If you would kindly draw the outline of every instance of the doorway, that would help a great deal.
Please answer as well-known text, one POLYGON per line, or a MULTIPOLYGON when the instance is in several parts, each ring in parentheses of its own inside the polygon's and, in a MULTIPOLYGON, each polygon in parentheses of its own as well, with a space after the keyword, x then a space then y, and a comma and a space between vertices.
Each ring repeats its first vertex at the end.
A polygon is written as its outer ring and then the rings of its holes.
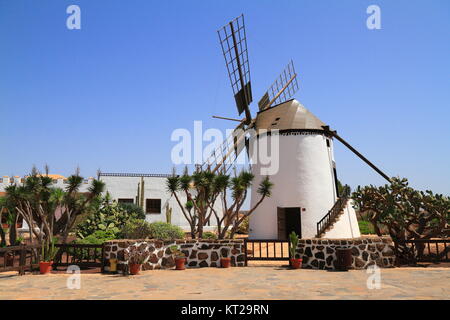
POLYGON ((278 238, 281 240, 288 240, 290 232, 295 232, 300 238, 302 237, 301 226, 301 207, 295 207, 283 208, 277 207, 278 225, 278 238))

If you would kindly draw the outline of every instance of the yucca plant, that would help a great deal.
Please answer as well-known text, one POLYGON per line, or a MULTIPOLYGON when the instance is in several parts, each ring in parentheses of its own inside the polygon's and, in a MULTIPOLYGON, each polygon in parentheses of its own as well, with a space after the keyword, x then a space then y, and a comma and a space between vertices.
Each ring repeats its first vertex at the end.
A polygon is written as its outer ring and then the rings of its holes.
POLYGON ((52 238, 49 242, 45 242, 42 244, 41 253, 41 261, 45 262, 49 262, 53 261, 53 260, 56 255, 58 251, 58 250, 55 246, 56 239, 54 238, 52 238))

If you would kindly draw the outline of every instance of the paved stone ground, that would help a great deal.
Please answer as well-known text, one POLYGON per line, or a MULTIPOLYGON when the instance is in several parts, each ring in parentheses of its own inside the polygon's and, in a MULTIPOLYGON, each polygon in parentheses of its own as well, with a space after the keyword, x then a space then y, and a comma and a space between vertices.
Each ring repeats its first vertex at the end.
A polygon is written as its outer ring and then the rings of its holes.
POLYGON ((18 276, 16 272, 0 274, 0 300, 9 299, 231 299, 235 300, 240 299, 450 299, 450 268, 405 268, 381 269, 381 289, 367 289, 368 274, 363 270, 354 270, 347 272, 334 272, 318 270, 292 270, 279 266, 258 264, 245 268, 231 268, 227 269, 213 268, 191 269, 183 271, 169 270, 144 271, 141 275, 125 277, 121 275, 81 274, 81 290, 71 290, 65 287, 69 274, 32 275, 18 276))

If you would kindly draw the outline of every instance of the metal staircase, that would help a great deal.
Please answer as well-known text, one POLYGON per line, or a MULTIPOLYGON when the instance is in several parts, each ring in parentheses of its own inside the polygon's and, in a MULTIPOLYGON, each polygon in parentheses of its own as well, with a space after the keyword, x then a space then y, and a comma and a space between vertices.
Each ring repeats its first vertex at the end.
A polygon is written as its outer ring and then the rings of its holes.
POLYGON ((343 213, 349 199, 350 195, 350 188, 346 186, 338 199, 333 206, 328 212, 317 224, 317 231, 316 238, 320 238, 324 236, 326 232, 330 230, 339 217, 343 213))

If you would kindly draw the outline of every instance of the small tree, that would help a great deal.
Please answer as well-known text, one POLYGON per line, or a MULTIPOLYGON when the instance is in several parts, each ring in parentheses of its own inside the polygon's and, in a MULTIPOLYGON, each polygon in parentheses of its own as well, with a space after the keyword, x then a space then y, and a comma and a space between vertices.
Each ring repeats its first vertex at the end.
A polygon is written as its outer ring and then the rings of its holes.
POLYGON ((256 205, 243 215, 239 215, 241 208, 247 197, 248 190, 250 187, 254 178, 253 174, 244 170, 232 178, 228 175, 221 173, 214 173, 209 170, 195 172, 191 175, 189 175, 186 168, 182 176, 178 176, 174 173, 172 176, 167 178, 167 190, 174 196, 191 228, 191 236, 202 238, 203 234, 203 228, 210 220, 214 216, 217 222, 218 232, 218 236, 221 240, 227 236, 233 237, 242 222, 253 213, 266 197, 270 196, 271 190, 273 186, 268 177, 264 178, 261 182, 258 188, 258 192, 261 196, 256 205), (177 193, 184 193, 188 202, 184 205, 177 193), (222 210, 218 213, 215 205, 216 201, 221 201, 222 205, 222 210), (228 204, 228 192, 231 192, 232 203, 228 204))
MULTIPOLYGON (((448 236, 448 223, 450 208, 450 198, 439 194, 435 194, 431 191, 419 191, 409 187, 407 179, 393 178, 391 184, 377 187, 371 185, 361 188, 359 186, 352 196, 355 204, 355 208, 366 214, 373 226, 376 233, 381 236, 380 226, 383 226, 388 232, 395 244, 396 253, 400 260, 409 261, 414 260, 414 253, 405 245, 404 241, 412 239, 427 239, 444 236, 448 236)), ((420 255, 423 250, 423 246, 418 245, 417 248, 420 255)))
POLYGON ((34 167, 31 174, 26 179, 23 186, 14 186, 14 189, 7 190, 7 194, 16 194, 15 208, 27 223, 29 227, 30 237, 31 243, 35 237, 42 245, 49 246, 54 236, 59 236, 65 244, 69 233, 72 229, 78 217, 82 215, 99 195, 103 191, 104 183, 98 180, 94 180, 89 188, 87 193, 80 193, 79 189, 84 179, 79 175, 78 168, 76 173, 68 178, 66 190, 51 187, 52 180, 47 174, 43 175, 39 174, 34 167))

